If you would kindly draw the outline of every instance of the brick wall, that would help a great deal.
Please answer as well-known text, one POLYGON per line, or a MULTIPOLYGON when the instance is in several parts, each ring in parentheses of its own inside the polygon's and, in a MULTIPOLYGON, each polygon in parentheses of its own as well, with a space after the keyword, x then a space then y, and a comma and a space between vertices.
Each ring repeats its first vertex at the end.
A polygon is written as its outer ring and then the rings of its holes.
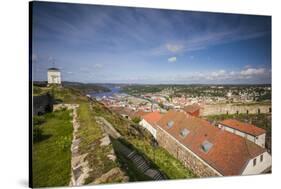
POLYGON ((201 177, 205 177, 220 176, 200 160, 182 146, 173 138, 168 134, 159 128, 157 128, 157 140, 160 146, 164 148, 172 155, 176 158, 180 160, 183 164, 185 166, 194 172, 197 176, 201 177))

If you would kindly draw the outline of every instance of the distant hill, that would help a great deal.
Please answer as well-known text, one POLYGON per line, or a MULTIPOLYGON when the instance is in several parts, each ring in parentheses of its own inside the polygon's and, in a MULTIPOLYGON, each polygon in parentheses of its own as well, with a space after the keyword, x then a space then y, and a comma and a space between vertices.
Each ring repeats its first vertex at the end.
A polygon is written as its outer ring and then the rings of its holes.
MULTIPOLYGON (((97 93, 104 92, 108 92, 112 91, 108 88, 102 85, 90 83, 71 82, 67 81, 63 81, 62 84, 62 86, 68 88, 72 88, 79 89, 81 92, 86 93, 93 92, 97 93)), ((47 85, 47 81, 33 81, 33 85, 39 87, 46 87, 47 85)))
POLYGON ((71 82, 66 81, 61 84, 65 87, 70 87, 78 89, 84 92, 84 93, 93 92, 99 93, 102 92, 108 92, 112 91, 108 88, 104 86, 96 84, 91 83, 87 83, 71 82))

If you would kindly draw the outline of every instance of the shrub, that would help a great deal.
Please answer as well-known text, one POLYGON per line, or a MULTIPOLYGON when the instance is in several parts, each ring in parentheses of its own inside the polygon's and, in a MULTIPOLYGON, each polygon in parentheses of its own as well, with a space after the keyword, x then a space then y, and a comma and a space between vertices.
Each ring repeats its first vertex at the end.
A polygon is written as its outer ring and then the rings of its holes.
POLYGON ((135 117, 131 119, 133 120, 132 121, 137 124, 141 121, 140 117, 135 117))
POLYGON ((33 116, 33 125, 35 126, 36 125, 40 125, 44 123, 46 121, 44 116, 33 116))

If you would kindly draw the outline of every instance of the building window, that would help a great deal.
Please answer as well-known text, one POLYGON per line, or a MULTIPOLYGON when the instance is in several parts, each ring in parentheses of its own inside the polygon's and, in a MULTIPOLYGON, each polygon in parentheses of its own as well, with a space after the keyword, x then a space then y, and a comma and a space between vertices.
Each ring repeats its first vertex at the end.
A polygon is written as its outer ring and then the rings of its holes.
POLYGON ((169 129, 173 127, 174 123, 174 121, 170 120, 167 124, 167 126, 169 129))
POLYGON ((211 148, 212 148, 213 144, 207 140, 205 140, 201 145, 202 150, 207 153, 211 148))
POLYGON ((260 162, 264 161, 263 160, 263 153, 260 157, 260 162))
POLYGON ((190 132, 188 129, 185 128, 181 130, 180 133, 180 134, 183 138, 187 136, 190 132))
POLYGON ((256 159, 254 159, 253 162, 253 166, 257 165, 256 164, 256 159))

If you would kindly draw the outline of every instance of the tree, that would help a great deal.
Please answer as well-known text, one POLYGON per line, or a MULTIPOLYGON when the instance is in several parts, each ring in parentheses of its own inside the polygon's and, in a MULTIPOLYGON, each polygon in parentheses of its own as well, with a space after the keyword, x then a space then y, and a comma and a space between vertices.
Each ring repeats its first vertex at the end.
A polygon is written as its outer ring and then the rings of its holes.
POLYGON ((133 116, 132 121, 137 124, 141 121, 140 117, 134 117, 133 116))

